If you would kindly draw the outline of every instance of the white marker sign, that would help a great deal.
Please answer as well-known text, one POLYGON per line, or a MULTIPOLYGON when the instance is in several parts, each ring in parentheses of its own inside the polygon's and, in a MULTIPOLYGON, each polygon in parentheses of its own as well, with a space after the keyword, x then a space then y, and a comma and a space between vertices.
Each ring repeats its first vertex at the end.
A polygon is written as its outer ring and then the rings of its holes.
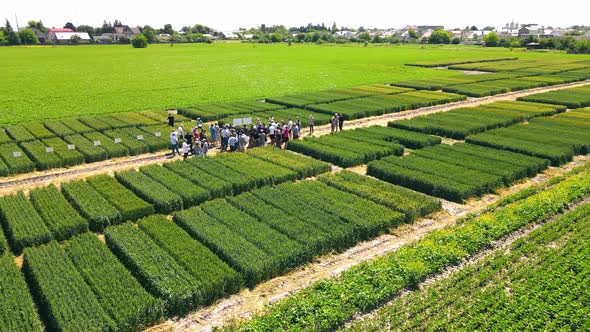
POLYGON ((121 139, 119 138, 114 138, 114 143, 118 144, 119 143, 121 142, 121 139))
POLYGON ((157 137, 161 137, 161 133, 160 132, 156 132, 155 135, 157 137))
POLYGON ((137 135, 137 140, 143 140, 143 135, 137 135))
POLYGON ((46 147, 46 151, 47 153, 51 153, 55 151, 54 150, 52 147, 46 147))
POLYGON ((20 157, 22 156, 20 155, 22 155, 20 151, 16 151, 14 152, 13 153, 13 157, 17 158, 20 157))
POLYGON ((101 141, 94 141, 94 146, 100 146, 101 145, 101 141))
POLYGON ((68 144, 68 150, 75 150, 75 145, 71 144, 68 144))

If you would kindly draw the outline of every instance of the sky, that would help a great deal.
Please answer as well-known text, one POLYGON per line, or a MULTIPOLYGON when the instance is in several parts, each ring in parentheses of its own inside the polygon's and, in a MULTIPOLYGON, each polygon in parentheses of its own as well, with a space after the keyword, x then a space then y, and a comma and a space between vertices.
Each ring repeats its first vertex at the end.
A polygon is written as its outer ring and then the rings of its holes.
POLYGON ((76 0, 49 1, 45 0, 30 0, 26 1, 10 1, 3 4, 0 10, 0 19, 8 18, 13 26, 16 26, 15 13, 21 27, 31 20, 42 20, 46 27, 62 27, 67 21, 77 25, 101 26, 105 19, 112 22, 116 19, 129 26, 148 25, 158 29, 168 22, 177 30, 186 25, 203 24, 221 31, 232 31, 242 27, 282 24, 288 27, 305 25, 312 23, 331 25, 336 22, 338 26, 374 28, 401 28, 407 25, 443 25, 448 29, 475 25, 481 28, 487 26, 501 27, 513 20, 520 23, 535 23, 548 26, 590 25, 590 4, 588 0, 535 1, 529 0, 504 0, 482 1, 452 0, 376 0, 366 1, 299 0, 295 1, 247 0, 203 1, 177 0, 170 3, 160 2, 150 6, 148 1, 142 2, 113 0, 103 0, 99 2, 91 2, 76 0))

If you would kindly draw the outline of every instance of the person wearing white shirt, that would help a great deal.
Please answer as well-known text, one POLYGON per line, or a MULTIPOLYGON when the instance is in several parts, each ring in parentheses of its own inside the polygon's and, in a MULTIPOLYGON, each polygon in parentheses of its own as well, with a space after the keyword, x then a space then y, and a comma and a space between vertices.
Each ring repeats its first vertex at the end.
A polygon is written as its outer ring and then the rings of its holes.
POLYGON ((180 152, 178 146, 178 140, 176 132, 172 132, 170 135, 170 139, 172 148, 172 156, 176 156, 175 155, 177 152, 180 156, 180 152))
POLYGON ((188 156, 189 152, 190 146, 187 142, 188 141, 184 140, 182 145, 183 153, 183 159, 186 160, 188 156))

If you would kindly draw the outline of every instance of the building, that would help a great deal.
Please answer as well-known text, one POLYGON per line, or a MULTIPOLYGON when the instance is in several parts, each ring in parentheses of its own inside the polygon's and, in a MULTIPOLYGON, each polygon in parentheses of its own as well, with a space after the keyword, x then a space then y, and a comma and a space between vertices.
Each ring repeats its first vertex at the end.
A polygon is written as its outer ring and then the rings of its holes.
POLYGON ((69 44, 75 36, 79 37, 82 42, 88 43, 92 40, 88 33, 84 32, 55 32, 54 35, 54 41, 59 44, 69 44))
POLYGON ((333 35, 335 38, 350 39, 354 37, 355 37, 355 33, 350 31, 345 30, 343 31, 336 31, 333 35))
POLYGON ((47 34, 47 40, 56 40, 56 33, 73 33, 74 31, 74 30, 67 28, 50 28, 47 34))
POLYGON ((115 43, 119 43, 121 38, 124 37, 128 38, 130 40, 134 39, 137 35, 141 34, 140 27, 131 27, 124 25, 126 26, 120 26, 114 27, 113 33, 104 33, 99 36, 95 37, 95 41, 102 44, 115 43))
POLYGON ((543 35, 544 35, 544 27, 537 25, 524 25, 524 23, 518 31, 518 36, 521 37, 534 37, 538 38, 543 35))

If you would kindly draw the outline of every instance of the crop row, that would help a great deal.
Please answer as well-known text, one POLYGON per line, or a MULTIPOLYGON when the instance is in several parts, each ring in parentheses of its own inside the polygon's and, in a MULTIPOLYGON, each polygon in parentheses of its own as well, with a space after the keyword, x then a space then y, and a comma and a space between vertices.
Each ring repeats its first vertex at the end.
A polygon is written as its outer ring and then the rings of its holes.
POLYGON ((518 99, 524 101, 539 102, 562 105, 566 105, 567 107, 572 109, 590 106, 590 86, 582 86, 582 87, 553 91, 521 97, 518 99))
POLYGON ((469 135, 500 127, 508 126, 538 116, 546 116, 565 111, 565 107, 556 106, 547 104, 530 103, 511 101, 502 101, 471 108, 462 108, 415 118, 407 120, 395 121, 390 122, 388 125, 392 127, 416 131, 448 137, 456 139, 464 139, 469 135))
POLYGON ((418 150, 403 158, 388 157, 381 160, 369 163, 367 174, 395 184, 401 185, 427 194, 444 198, 452 201, 461 202, 469 197, 480 196, 486 193, 493 192, 500 187, 508 185, 522 178, 532 176, 546 168, 549 164, 547 160, 489 148, 484 148, 467 144, 456 144, 452 146, 442 145, 418 150))
POLYGON ((347 119, 355 119, 365 117, 374 116, 414 109, 441 104, 464 100, 466 97, 454 94, 440 92, 420 91, 412 91, 391 95, 379 95, 358 99, 354 99, 322 104, 308 105, 308 109, 317 112, 331 114, 337 113, 343 115, 347 119))
POLYGON ((450 330, 468 329, 473 330, 525 330, 562 329, 575 330, 584 329, 586 318, 590 313, 588 307, 582 304, 581 294, 587 293, 584 286, 590 282, 588 260, 579 260, 588 250, 588 234, 585 230, 590 226, 590 205, 586 204, 543 226, 517 241, 507 249, 497 250, 479 262, 468 266, 429 286, 427 290, 417 290, 402 298, 397 298, 369 319, 352 325, 352 331, 381 331, 392 325, 401 330, 437 329, 440 325, 450 330), (536 315, 522 315, 523 312, 536 312, 536 315), (539 296, 539 294, 551 294, 551 296, 539 296), (577 273, 570 273, 574 268, 577 273))
POLYGON ((241 114, 255 113, 279 110, 285 108, 285 106, 262 102, 260 101, 253 100, 251 101, 244 101, 193 106, 191 107, 184 107, 178 111, 184 116, 194 119, 200 119, 205 122, 219 120, 229 116, 241 114))
POLYGON ((427 277, 440 273, 446 268, 459 263, 488 247, 494 242, 526 226, 543 221, 562 211, 564 207, 590 195, 590 171, 586 170, 581 173, 573 175, 550 188, 509 204, 502 208, 467 220, 455 226, 433 232, 420 240, 382 257, 354 267, 340 276, 321 281, 273 305, 262 314, 239 328, 243 330, 268 331, 287 330, 303 330, 326 331, 335 330, 351 319, 356 314, 369 311, 386 302, 406 288, 415 288, 427 277))
POLYGON ((218 121, 220 125, 228 123, 233 125, 233 119, 244 118, 252 118, 252 124, 255 124, 258 118, 264 124, 268 125, 268 119, 272 116, 279 124, 282 119, 286 123, 291 120, 295 123, 298 116, 303 129, 309 126, 309 116, 313 114, 314 118, 314 126, 321 126, 330 123, 331 115, 319 113, 310 113, 310 111, 299 108, 285 108, 271 111, 248 113, 238 114, 226 117, 218 121))
POLYGON ((267 98, 266 101, 272 103, 282 105, 289 107, 306 108, 310 105, 315 104, 321 104, 366 97, 374 95, 379 95, 394 94, 411 91, 411 89, 378 84, 373 84, 375 85, 360 86, 315 92, 310 92, 299 94, 271 98, 267 98))
POLYGON ((475 135, 468 136, 466 140, 471 143, 522 153, 551 160, 552 165, 559 165, 571 161, 574 155, 581 154, 587 154, 590 150, 590 121, 584 117, 590 113, 587 109, 563 113, 550 118, 540 118, 531 120, 528 125, 519 125, 498 129, 475 135))
POLYGON ((484 58, 478 58, 458 59, 436 60, 421 61, 410 63, 405 65, 412 66, 425 67, 429 68, 438 67, 446 67, 446 66, 463 64, 480 63, 493 62, 513 60, 519 59, 515 57, 486 57, 484 58))

